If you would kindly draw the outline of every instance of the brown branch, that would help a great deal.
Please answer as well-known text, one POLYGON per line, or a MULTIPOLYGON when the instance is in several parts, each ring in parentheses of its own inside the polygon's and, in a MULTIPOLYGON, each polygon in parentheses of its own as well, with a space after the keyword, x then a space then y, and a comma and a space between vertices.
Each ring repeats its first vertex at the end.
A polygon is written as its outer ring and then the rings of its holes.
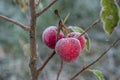
POLYGON ((41 15, 51 7, 54 3, 58 1, 59 0, 53 0, 49 5, 48 3, 48 7, 47 5, 43 10, 36 14, 37 18, 38 17, 41 15))
POLYGON ((72 80, 73 80, 77 77, 83 72, 90 67, 96 63, 106 54, 107 54, 108 51, 120 41, 120 38, 119 38, 115 41, 114 41, 112 45, 107 49, 94 61, 85 67, 77 73, 74 75, 72 75, 74 76, 69 79, 72 80))
POLYGON ((30 53, 31 51, 30 59, 30 63, 29 64, 31 72, 32 80, 38 80, 38 77, 36 63, 37 58, 36 45, 36 18, 35 5, 35 1, 33 0, 29 0, 30 2, 29 1, 30 5, 30 11, 31 15, 30 28, 30 51, 31 49, 30 53))
POLYGON ((57 79, 55 80, 59 80, 59 78, 63 68, 63 60, 61 59, 60 63, 60 67, 57 74, 57 79))
POLYGON ((30 31, 29 27, 24 25, 25 24, 23 24, 12 19, 2 15, 0 15, 0 19, 1 18, 5 20, 13 23, 19 26, 23 29, 27 31, 30 31))
POLYGON ((50 60, 55 54, 55 49, 48 57, 43 64, 37 71, 38 76, 39 75, 45 67, 50 60))
POLYGON ((78 38, 82 36, 88 31, 91 29, 102 20, 100 18, 96 20, 84 30, 84 31, 78 38))
POLYGON ((52 6, 57 0, 55 0, 52 2, 39 13, 36 13, 35 8, 36 6, 34 0, 30 0, 29 4, 30 3, 31 20, 30 23, 30 48, 31 52, 30 61, 29 65, 30 67, 32 78, 32 80, 37 80, 39 75, 45 67, 50 60, 55 54, 55 51, 53 51, 53 52, 45 61, 42 66, 38 69, 36 67, 36 61, 37 57, 36 50, 36 29, 35 31, 36 27, 36 18, 39 16, 52 6))

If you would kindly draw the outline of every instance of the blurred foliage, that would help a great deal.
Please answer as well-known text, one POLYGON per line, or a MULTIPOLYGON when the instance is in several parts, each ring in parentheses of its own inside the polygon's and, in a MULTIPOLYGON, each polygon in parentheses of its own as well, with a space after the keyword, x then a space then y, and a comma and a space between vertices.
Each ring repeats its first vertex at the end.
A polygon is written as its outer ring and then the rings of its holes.
MULTIPOLYGON (((4 20, 0 19, 0 80, 29 80, 30 78, 28 63, 29 58, 25 56, 23 47, 29 43, 29 34, 22 29, 15 25, 4 20)), ((99 17, 100 9, 100 0, 60 0, 48 10, 38 18, 37 25, 37 37, 38 53, 40 53, 41 60, 45 59, 52 50, 45 46, 42 42, 41 36, 44 29, 52 25, 58 26, 58 17, 54 14, 54 10, 57 9, 60 11, 61 18, 62 16, 63 20, 68 13, 70 13, 71 14, 66 23, 67 26, 79 26, 83 29, 88 28, 86 27, 99 17)), ((101 54, 98 53, 102 53, 104 49, 114 41, 120 34, 120 28, 118 27, 112 35, 106 37, 101 24, 100 24, 88 32, 88 34, 91 40, 91 49, 89 53, 84 51, 82 55, 81 53, 82 58, 81 56, 76 62, 70 64, 66 63, 65 67, 63 70, 63 72, 61 80, 65 80, 73 74, 73 72, 76 72, 81 69, 84 62, 89 63, 94 60, 95 60, 95 58, 101 54), (109 39, 111 41, 106 41, 109 39)), ((99 62, 100 64, 93 66, 96 68, 100 69, 103 73, 107 80, 119 80, 120 78, 119 71, 116 69, 120 68, 120 64, 116 63, 120 61, 120 54, 119 56, 120 50, 119 51, 120 46, 118 44, 116 47, 112 49, 112 51, 108 52, 112 55, 108 55, 99 62), (114 79, 110 79, 113 78, 114 76, 114 79), (113 59, 112 61, 110 60, 113 59)), ((20 7, 15 1, 16 0, 0 0, 0 14, 9 17, 18 21, 29 26, 30 14, 28 9, 26 12, 21 12, 21 8, 20 7)), ((40 77, 44 78, 46 74, 46 80, 55 80, 57 71, 59 66, 59 57, 56 55, 50 62, 47 66, 45 71, 43 75, 40 77)), ((80 77, 80 80, 92 80, 95 78, 91 75, 86 73, 86 74, 80 77)), ((41 0, 42 2, 42 8, 49 4, 52 0, 41 0)), ((39 10, 38 8, 37 12, 38 12, 42 9, 39 10)), ((42 79, 40 78, 40 80, 44 80, 42 79)))

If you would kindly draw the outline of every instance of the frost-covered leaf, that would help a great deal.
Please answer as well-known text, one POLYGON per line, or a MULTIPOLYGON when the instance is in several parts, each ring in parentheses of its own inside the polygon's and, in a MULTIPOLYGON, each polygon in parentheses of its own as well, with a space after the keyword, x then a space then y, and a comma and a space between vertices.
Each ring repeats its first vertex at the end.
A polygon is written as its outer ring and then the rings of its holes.
POLYGON ((101 71, 93 69, 94 70, 89 69, 89 71, 91 71, 98 79, 99 80, 105 80, 101 71))
MULTIPOLYGON (((69 30, 70 29, 75 32, 78 32, 82 34, 84 31, 83 29, 77 26, 69 26, 69 30)), ((90 38, 89 38, 87 33, 85 33, 86 43, 86 50, 89 51, 90 49, 90 38)))
POLYGON ((85 31, 83 29, 77 26, 69 26, 69 30, 70 29, 75 32, 83 33, 85 31))
POLYGON ((101 0, 101 8, 102 6, 101 13, 101 21, 102 19, 104 29, 106 33, 111 34, 116 26, 117 26, 119 20, 119 16, 118 11, 119 13, 117 6, 114 1, 115 0, 101 0))

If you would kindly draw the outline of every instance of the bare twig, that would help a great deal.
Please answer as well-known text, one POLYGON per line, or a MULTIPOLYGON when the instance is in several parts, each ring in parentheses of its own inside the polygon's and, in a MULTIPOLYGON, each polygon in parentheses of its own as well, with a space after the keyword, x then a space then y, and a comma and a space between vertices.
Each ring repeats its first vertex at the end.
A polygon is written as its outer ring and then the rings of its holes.
POLYGON ((64 25, 61 17, 58 10, 56 9, 54 12, 58 17, 60 19, 58 25, 57 34, 57 38, 56 42, 58 39, 59 34, 62 29, 63 25, 64 25))
POLYGON ((23 24, 12 19, 2 15, 0 15, 0 19, 1 18, 5 20, 13 23, 19 26, 23 29, 27 31, 29 31, 30 30, 28 26, 26 26, 23 24))
POLYGON ((63 60, 61 59, 60 63, 60 67, 57 74, 57 79, 55 80, 59 80, 59 78, 63 68, 63 60))
POLYGON ((77 73, 74 75, 72 75, 74 76, 69 79, 72 80, 73 80, 77 77, 83 72, 90 67, 96 63, 106 54, 107 54, 108 51, 120 41, 120 38, 119 38, 115 41, 114 41, 112 45, 107 49, 94 61, 85 67, 77 73))
POLYGON ((30 2, 29 1, 30 5, 31 18, 30 25, 30 51, 31 49, 30 53, 31 51, 30 59, 30 63, 29 64, 31 72, 32 80, 37 80, 38 78, 37 70, 36 65, 37 56, 36 47, 36 18, 35 5, 35 1, 33 0, 29 0, 30 2))
POLYGON ((96 20, 84 30, 84 31, 78 38, 82 36, 88 31, 91 29, 102 20, 100 18, 96 20))
POLYGON ((52 2, 41 11, 35 15, 38 17, 42 14, 48 9, 56 2, 59 0, 53 0, 52 2))
POLYGON ((55 54, 55 51, 53 51, 48 57, 43 64, 37 71, 37 74, 40 74, 47 64, 50 60, 55 54))

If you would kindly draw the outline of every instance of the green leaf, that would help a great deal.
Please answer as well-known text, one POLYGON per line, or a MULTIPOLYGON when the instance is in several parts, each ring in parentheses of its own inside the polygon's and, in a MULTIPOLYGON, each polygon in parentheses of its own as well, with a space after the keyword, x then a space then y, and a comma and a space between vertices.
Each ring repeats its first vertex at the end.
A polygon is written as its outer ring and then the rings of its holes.
POLYGON ((83 29, 77 26, 69 26, 69 30, 70 29, 75 32, 83 33, 85 31, 83 29))
POLYGON ((89 51, 90 49, 90 39, 86 33, 86 50, 89 51))
POLYGON ((90 72, 94 72, 93 73, 98 79, 99 80, 105 80, 103 76, 101 71, 93 69, 94 70, 89 69, 90 72))
MULTIPOLYGON (((78 32, 82 34, 84 31, 83 29, 77 26, 69 26, 68 28, 75 32, 78 32)), ((87 33, 85 33, 86 43, 86 50, 89 51, 90 49, 90 40, 87 33)))
POLYGON ((117 7, 117 5, 116 5, 114 0, 101 0, 101 7, 102 5, 101 14, 101 19, 103 23, 103 27, 106 33, 111 34, 116 26, 117 26, 119 19, 119 11, 117 7))

